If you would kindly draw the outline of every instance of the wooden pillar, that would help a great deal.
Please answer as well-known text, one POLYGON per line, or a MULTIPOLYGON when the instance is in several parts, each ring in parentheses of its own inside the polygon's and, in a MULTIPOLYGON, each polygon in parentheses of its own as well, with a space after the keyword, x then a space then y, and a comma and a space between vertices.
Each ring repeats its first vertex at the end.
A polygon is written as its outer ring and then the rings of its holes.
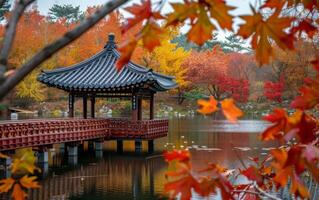
POLYGON ((138 98, 136 94, 133 94, 132 97, 132 121, 138 120, 138 105, 137 100, 138 98))
POLYGON ((149 117, 150 120, 154 119, 154 109, 155 101, 154 94, 151 94, 150 101, 150 117, 149 115, 150 119, 149 117))
POLYGON ((74 94, 70 93, 69 94, 69 111, 68 116, 72 118, 74 117, 74 102, 75 98, 74 94))
POLYGON ((83 118, 86 119, 87 119, 87 95, 85 95, 87 94, 83 95, 83 118))
POLYGON ((142 97, 138 97, 138 107, 137 105, 138 111, 138 120, 142 120, 143 119, 142 112, 142 97))
POLYGON ((93 95, 90 100, 91 102, 91 118, 95 118, 95 98, 93 95))

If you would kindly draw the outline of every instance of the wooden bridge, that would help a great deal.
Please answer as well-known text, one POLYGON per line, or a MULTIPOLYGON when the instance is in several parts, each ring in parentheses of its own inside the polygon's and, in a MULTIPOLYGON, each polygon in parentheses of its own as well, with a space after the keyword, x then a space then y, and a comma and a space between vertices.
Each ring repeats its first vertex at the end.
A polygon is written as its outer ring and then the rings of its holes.
POLYGON ((77 142, 81 142, 89 140, 136 140, 146 140, 151 141, 157 138, 164 137, 167 135, 168 129, 168 120, 157 119, 132 121, 128 119, 121 118, 99 119, 100 118, 90 119, 69 118, 65 119, 28 120, 14 121, 0 121, 0 151, 13 150, 13 149, 29 147, 39 147, 51 145, 59 143, 77 142))

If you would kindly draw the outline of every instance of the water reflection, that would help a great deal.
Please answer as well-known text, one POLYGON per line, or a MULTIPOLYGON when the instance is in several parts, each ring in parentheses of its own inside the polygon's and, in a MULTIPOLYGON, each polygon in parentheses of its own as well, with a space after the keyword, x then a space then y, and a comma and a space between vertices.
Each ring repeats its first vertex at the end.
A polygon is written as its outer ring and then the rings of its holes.
POLYGON ((69 165, 67 157, 61 152, 59 153, 60 145, 57 145, 56 151, 50 152, 49 165, 49 171, 42 175, 41 185, 41 189, 28 192, 31 198, 35 200, 58 199, 64 199, 81 200, 88 199, 92 200, 107 199, 163 199, 163 187, 165 183, 165 175, 166 165, 160 153, 164 150, 174 148, 189 148, 192 154, 192 162, 195 169, 201 169, 203 165, 209 162, 218 162, 229 168, 234 168, 240 165, 238 158, 234 150, 248 163, 247 156, 256 156, 261 155, 269 150, 268 148, 276 145, 271 143, 263 144, 258 140, 258 132, 262 131, 267 125, 259 121, 243 121, 236 125, 232 124, 228 124, 224 121, 213 121, 208 118, 199 117, 191 119, 183 118, 170 120, 170 128, 168 137, 161 139, 155 141, 155 153, 151 154, 146 153, 148 143, 142 143, 143 152, 137 156, 134 152, 134 141, 130 142, 124 142, 123 154, 116 154, 116 142, 112 141, 104 142, 103 152, 93 152, 89 150, 87 142, 80 153, 77 165, 69 165))

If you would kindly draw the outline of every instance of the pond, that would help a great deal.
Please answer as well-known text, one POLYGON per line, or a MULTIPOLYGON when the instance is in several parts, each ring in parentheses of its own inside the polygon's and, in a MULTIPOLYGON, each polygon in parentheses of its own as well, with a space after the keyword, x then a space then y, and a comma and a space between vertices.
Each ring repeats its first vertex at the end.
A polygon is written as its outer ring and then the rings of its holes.
MULTIPOLYGON (((209 162, 217 162, 229 168, 235 168, 240 166, 238 155, 248 163, 247 156, 252 157, 265 154, 273 144, 262 144, 259 140, 259 133, 268 126, 263 121, 241 121, 237 124, 230 124, 226 121, 213 121, 211 118, 199 117, 194 118, 175 118, 170 120, 170 128, 168 137, 161 139, 155 141, 155 153, 149 154, 146 151, 138 155, 134 153, 134 142, 124 142, 124 153, 120 154, 116 153, 116 143, 112 141, 104 142, 104 148, 103 157, 99 159, 94 157, 94 152, 90 152, 85 143, 83 152, 81 151, 77 165, 70 165, 62 153, 59 152, 59 147, 50 151, 49 167, 49 171, 41 175, 41 189, 35 190, 29 192, 30 198, 35 200, 58 199, 80 200, 121 199, 166 199, 163 195, 163 187, 165 183, 165 173, 167 165, 160 153, 166 149, 179 148, 189 148, 192 156, 192 164, 195 169, 200 169, 209 162)), ((143 144, 143 149, 147 150, 147 143, 143 144)), ((200 199, 199 196, 194 199, 200 199)))

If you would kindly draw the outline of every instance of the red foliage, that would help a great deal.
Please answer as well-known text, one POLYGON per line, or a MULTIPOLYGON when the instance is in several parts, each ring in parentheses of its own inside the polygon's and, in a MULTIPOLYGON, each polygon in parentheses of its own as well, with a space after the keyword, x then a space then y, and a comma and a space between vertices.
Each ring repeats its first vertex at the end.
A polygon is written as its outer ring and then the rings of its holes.
POLYGON ((264 96, 268 99, 272 101, 282 102, 282 95, 284 87, 284 80, 283 75, 280 79, 280 81, 278 82, 265 81, 264 86, 264 96))

